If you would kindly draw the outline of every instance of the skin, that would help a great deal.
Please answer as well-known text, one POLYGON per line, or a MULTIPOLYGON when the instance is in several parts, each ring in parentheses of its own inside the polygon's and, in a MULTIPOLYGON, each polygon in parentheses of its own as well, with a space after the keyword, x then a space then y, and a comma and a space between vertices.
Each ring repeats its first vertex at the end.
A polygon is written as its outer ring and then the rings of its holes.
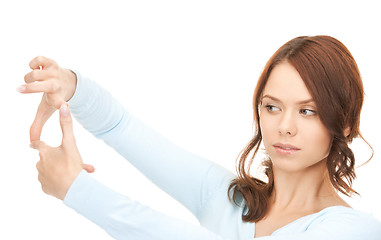
POLYGON ((42 129, 45 123, 57 109, 68 109, 67 102, 75 93, 76 85, 76 75, 69 70, 62 68, 54 61, 46 57, 38 56, 31 61, 29 65, 32 71, 25 75, 24 80, 26 84, 17 87, 17 91, 23 94, 36 93, 42 92, 43 95, 36 114, 35 119, 30 129, 30 135, 31 147, 39 151, 40 155, 40 160, 36 166, 39 173, 39 180, 44 192, 63 200, 68 190, 78 173, 83 169, 90 173, 96 171, 92 165, 84 164, 76 146, 74 135, 72 132, 72 121, 69 109, 66 115, 64 111, 60 111, 60 122, 63 133, 66 133, 66 138, 63 134, 62 145, 56 148, 52 148, 40 140, 42 129))
POLYGON ((329 153, 331 145, 331 136, 320 120, 315 103, 299 74, 289 63, 283 62, 276 66, 271 73, 262 95, 262 101, 260 106, 260 123, 264 146, 273 164, 274 178, 274 190, 270 200, 269 210, 264 219, 256 223, 256 237, 270 235, 276 230, 301 217, 315 213, 331 206, 349 206, 345 201, 341 199, 334 189, 329 180, 326 165, 326 159, 329 153), (293 149, 279 149, 280 144, 291 144, 293 149))
POLYGON ((40 139, 41 132, 45 123, 56 110, 60 108, 62 104, 69 100, 74 94, 76 87, 76 75, 69 70, 61 68, 59 66, 55 61, 41 56, 32 59, 28 66, 33 70, 24 76, 24 81, 27 83, 18 87, 17 90, 22 93, 36 93, 43 92, 43 96, 42 98, 36 114, 35 119, 30 129, 30 141, 32 142, 40 139))
POLYGON ((73 126, 69 108, 67 103, 63 103, 60 109, 60 123, 63 135, 62 140, 62 144, 58 147, 51 147, 41 141, 35 141, 31 143, 31 147, 39 151, 40 160, 36 165, 38 172, 38 180, 40 181, 43 192, 53 196, 61 200, 64 200, 68 190, 77 176, 83 169, 82 159, 77 147, 73 131, 73 126))

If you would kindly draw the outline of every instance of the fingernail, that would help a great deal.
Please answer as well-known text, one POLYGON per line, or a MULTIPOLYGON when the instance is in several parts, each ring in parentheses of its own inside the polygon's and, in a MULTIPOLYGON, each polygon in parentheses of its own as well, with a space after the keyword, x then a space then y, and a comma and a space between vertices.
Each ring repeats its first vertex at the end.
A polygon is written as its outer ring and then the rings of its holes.
POLYGON ((63 104, 62 104, 60 108, 60 112, 62 117, 67 117, 69 114, 68 107, 66 103, 65 103, 63 104))
POLYGON ((17 87, 16 90, 17 91, 21 93, 26 91, 26 87, 23 85, 21 85, 17 87))

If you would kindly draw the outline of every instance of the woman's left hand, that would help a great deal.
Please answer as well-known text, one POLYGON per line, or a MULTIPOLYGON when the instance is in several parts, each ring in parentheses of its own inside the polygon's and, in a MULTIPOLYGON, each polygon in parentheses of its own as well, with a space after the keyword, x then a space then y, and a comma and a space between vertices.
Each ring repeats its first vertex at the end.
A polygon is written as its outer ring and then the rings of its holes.
POLYGON ((38 179, 41 184, 42 190, 47 194, 54 196, 59 199, 64 200, 65 197, 70 187, 78 175, 83 169, 83 162, 77 147, 74 135, 71 115, 67 103, 63 103, 59 112, 60 123, 62 131, 62 144, 58 147, 51 147, 41 141, 34 141, 31 143, 31 147, 39 151, 40 159, 36 166, 39 174, 38 179))

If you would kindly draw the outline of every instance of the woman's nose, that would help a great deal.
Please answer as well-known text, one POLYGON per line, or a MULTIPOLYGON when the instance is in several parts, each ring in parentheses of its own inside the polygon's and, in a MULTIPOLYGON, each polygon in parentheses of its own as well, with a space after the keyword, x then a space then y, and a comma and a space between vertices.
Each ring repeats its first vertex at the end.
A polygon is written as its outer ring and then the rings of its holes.
POLYGON ((297 131, 296 123, 296 119, 292 114, 291 112, 284 112, 281 117, 280 119, 279 126, 279 131, 280 135, 287 136, 292 136, 296 135, 297 131))

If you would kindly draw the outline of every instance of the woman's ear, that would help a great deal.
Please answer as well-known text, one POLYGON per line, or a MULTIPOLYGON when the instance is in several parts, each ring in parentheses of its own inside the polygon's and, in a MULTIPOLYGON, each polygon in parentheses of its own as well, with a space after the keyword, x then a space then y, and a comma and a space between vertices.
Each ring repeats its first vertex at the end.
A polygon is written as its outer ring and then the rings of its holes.
POLYGON ((344 136, 347 137, 349 136, 351 132, 351 128, 349 126, 345 128, 344 131, 344 136))

